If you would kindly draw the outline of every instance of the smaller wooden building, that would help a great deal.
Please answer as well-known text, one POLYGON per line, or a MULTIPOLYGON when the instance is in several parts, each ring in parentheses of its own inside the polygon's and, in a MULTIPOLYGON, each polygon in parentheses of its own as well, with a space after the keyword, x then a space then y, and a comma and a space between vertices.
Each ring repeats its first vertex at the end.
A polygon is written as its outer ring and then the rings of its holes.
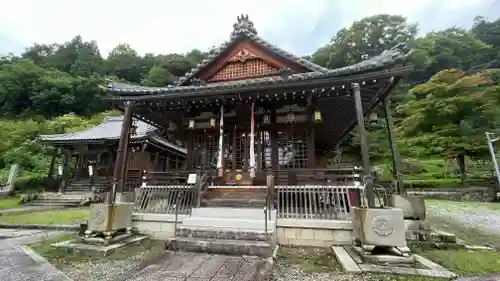
MULTIPOLYGON (((89 170, 96 180, 111 180, 113 173, 124 116, 105 117, 101 124, 79 132, 60 134, 40 135, 41 141, 56 148, 57 152, 53 157, 49 171, 49 176, 60 175, 63 180, 62 190, 71 188, 74 183, 90 180, 89 170), (57 157, 62 159, 60 167, 56 168, 57 157)), ((125 168, 127 179, 134 178, 140 179, 141 171, 154 172, 161 172, 173 169, 181 169, 185 164, 187 151, 180 143, 173 144, 173 140, 168 140, 162 130, 134 118, 130 131, 130 140, 126 148, 129 156, 125 168)))

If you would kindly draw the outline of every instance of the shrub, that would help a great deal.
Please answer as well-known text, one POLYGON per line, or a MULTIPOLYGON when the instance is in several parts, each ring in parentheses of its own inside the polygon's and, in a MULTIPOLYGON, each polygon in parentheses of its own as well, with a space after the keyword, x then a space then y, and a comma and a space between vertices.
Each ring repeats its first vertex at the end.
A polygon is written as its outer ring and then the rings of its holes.
POLYGON ((419 188, 417 189, 424 188, 458 188, 460 184, 460 179, 455 179, 445 178, 443 179, 437 179, 415 180, 404 180, 405 184, 409 188, 419 188))
POLYGON ((46 176, 42 175, 25 175, 16 179, 15 183, 14 184, 14 192, 19 193, 28 193, 39 192, 43 190, 46 178, 46 176))

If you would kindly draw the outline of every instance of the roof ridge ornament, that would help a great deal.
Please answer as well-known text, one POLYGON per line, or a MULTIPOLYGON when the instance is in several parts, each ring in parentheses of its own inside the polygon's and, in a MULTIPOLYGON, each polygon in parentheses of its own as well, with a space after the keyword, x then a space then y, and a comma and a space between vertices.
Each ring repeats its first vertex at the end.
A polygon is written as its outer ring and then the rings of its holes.
POLYGON ((254 24, 253 22, 249 20, 249 18, 248 14, 244 15, 245 14, 241 14, 241 15, 237 17, 237 21, 233 26, 233 30, 230 37, 231 39, 235 39, 236 38, 241 34, 245 32, 248 32, 256 35, 257 34, 257 30, 255 29, 254 24))

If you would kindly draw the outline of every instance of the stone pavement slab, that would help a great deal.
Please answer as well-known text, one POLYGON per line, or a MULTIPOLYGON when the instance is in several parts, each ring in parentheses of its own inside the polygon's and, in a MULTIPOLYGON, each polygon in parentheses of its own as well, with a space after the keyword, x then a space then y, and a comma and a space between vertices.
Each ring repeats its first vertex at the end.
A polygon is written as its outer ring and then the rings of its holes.
POLYGON ((131 277, 126 281, 151 281, 155 280, 176 281, 230 281, 234 280, 241 281, 262 279, 258 276, 262 271, 263 266, 270 261, 255 257, 235 257, 231 256, 197 253, 176 252, 166 251, 164 255, 154 263, 148 266, 131 277))
POLYGON ((0 245, 0 281, 72 281, 68 277, 54 267, 43 258, 31 250, 23 246, 10 243, 4 243, 0 245))

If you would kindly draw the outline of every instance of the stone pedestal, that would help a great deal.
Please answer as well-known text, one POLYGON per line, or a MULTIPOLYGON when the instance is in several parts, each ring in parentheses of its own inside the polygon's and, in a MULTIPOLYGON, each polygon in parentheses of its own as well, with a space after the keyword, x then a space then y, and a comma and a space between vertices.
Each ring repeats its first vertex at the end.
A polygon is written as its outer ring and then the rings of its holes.
POLYGON ((102 233, 104 237, 109 239, 119 230, 126 230, 130 231, 132 229, 133 203, 124 203, 120 202, 112 205, 104 203, 90 204, 90 218, 88 224, 88 228, 85 234, 88 237, 95 233, 102 233))
POLYGON ((393 195, 394 208, 397 208, 403 210, 404 219, 409 219, 425 221, 426 215, 426 209, 425 202, 424 198, 420 198, 408 196, 397 195, 393 195))
POLYGON ((375 247, 382 247, 390 249, 390 252, 404 256, 409 256, 410 252, 406 244, 405 227, 402 210, 394 208, 384 209, 374 209, 353 207, 353 232, 356 245, 362 248, 364 255, 371 255, 375 247))

